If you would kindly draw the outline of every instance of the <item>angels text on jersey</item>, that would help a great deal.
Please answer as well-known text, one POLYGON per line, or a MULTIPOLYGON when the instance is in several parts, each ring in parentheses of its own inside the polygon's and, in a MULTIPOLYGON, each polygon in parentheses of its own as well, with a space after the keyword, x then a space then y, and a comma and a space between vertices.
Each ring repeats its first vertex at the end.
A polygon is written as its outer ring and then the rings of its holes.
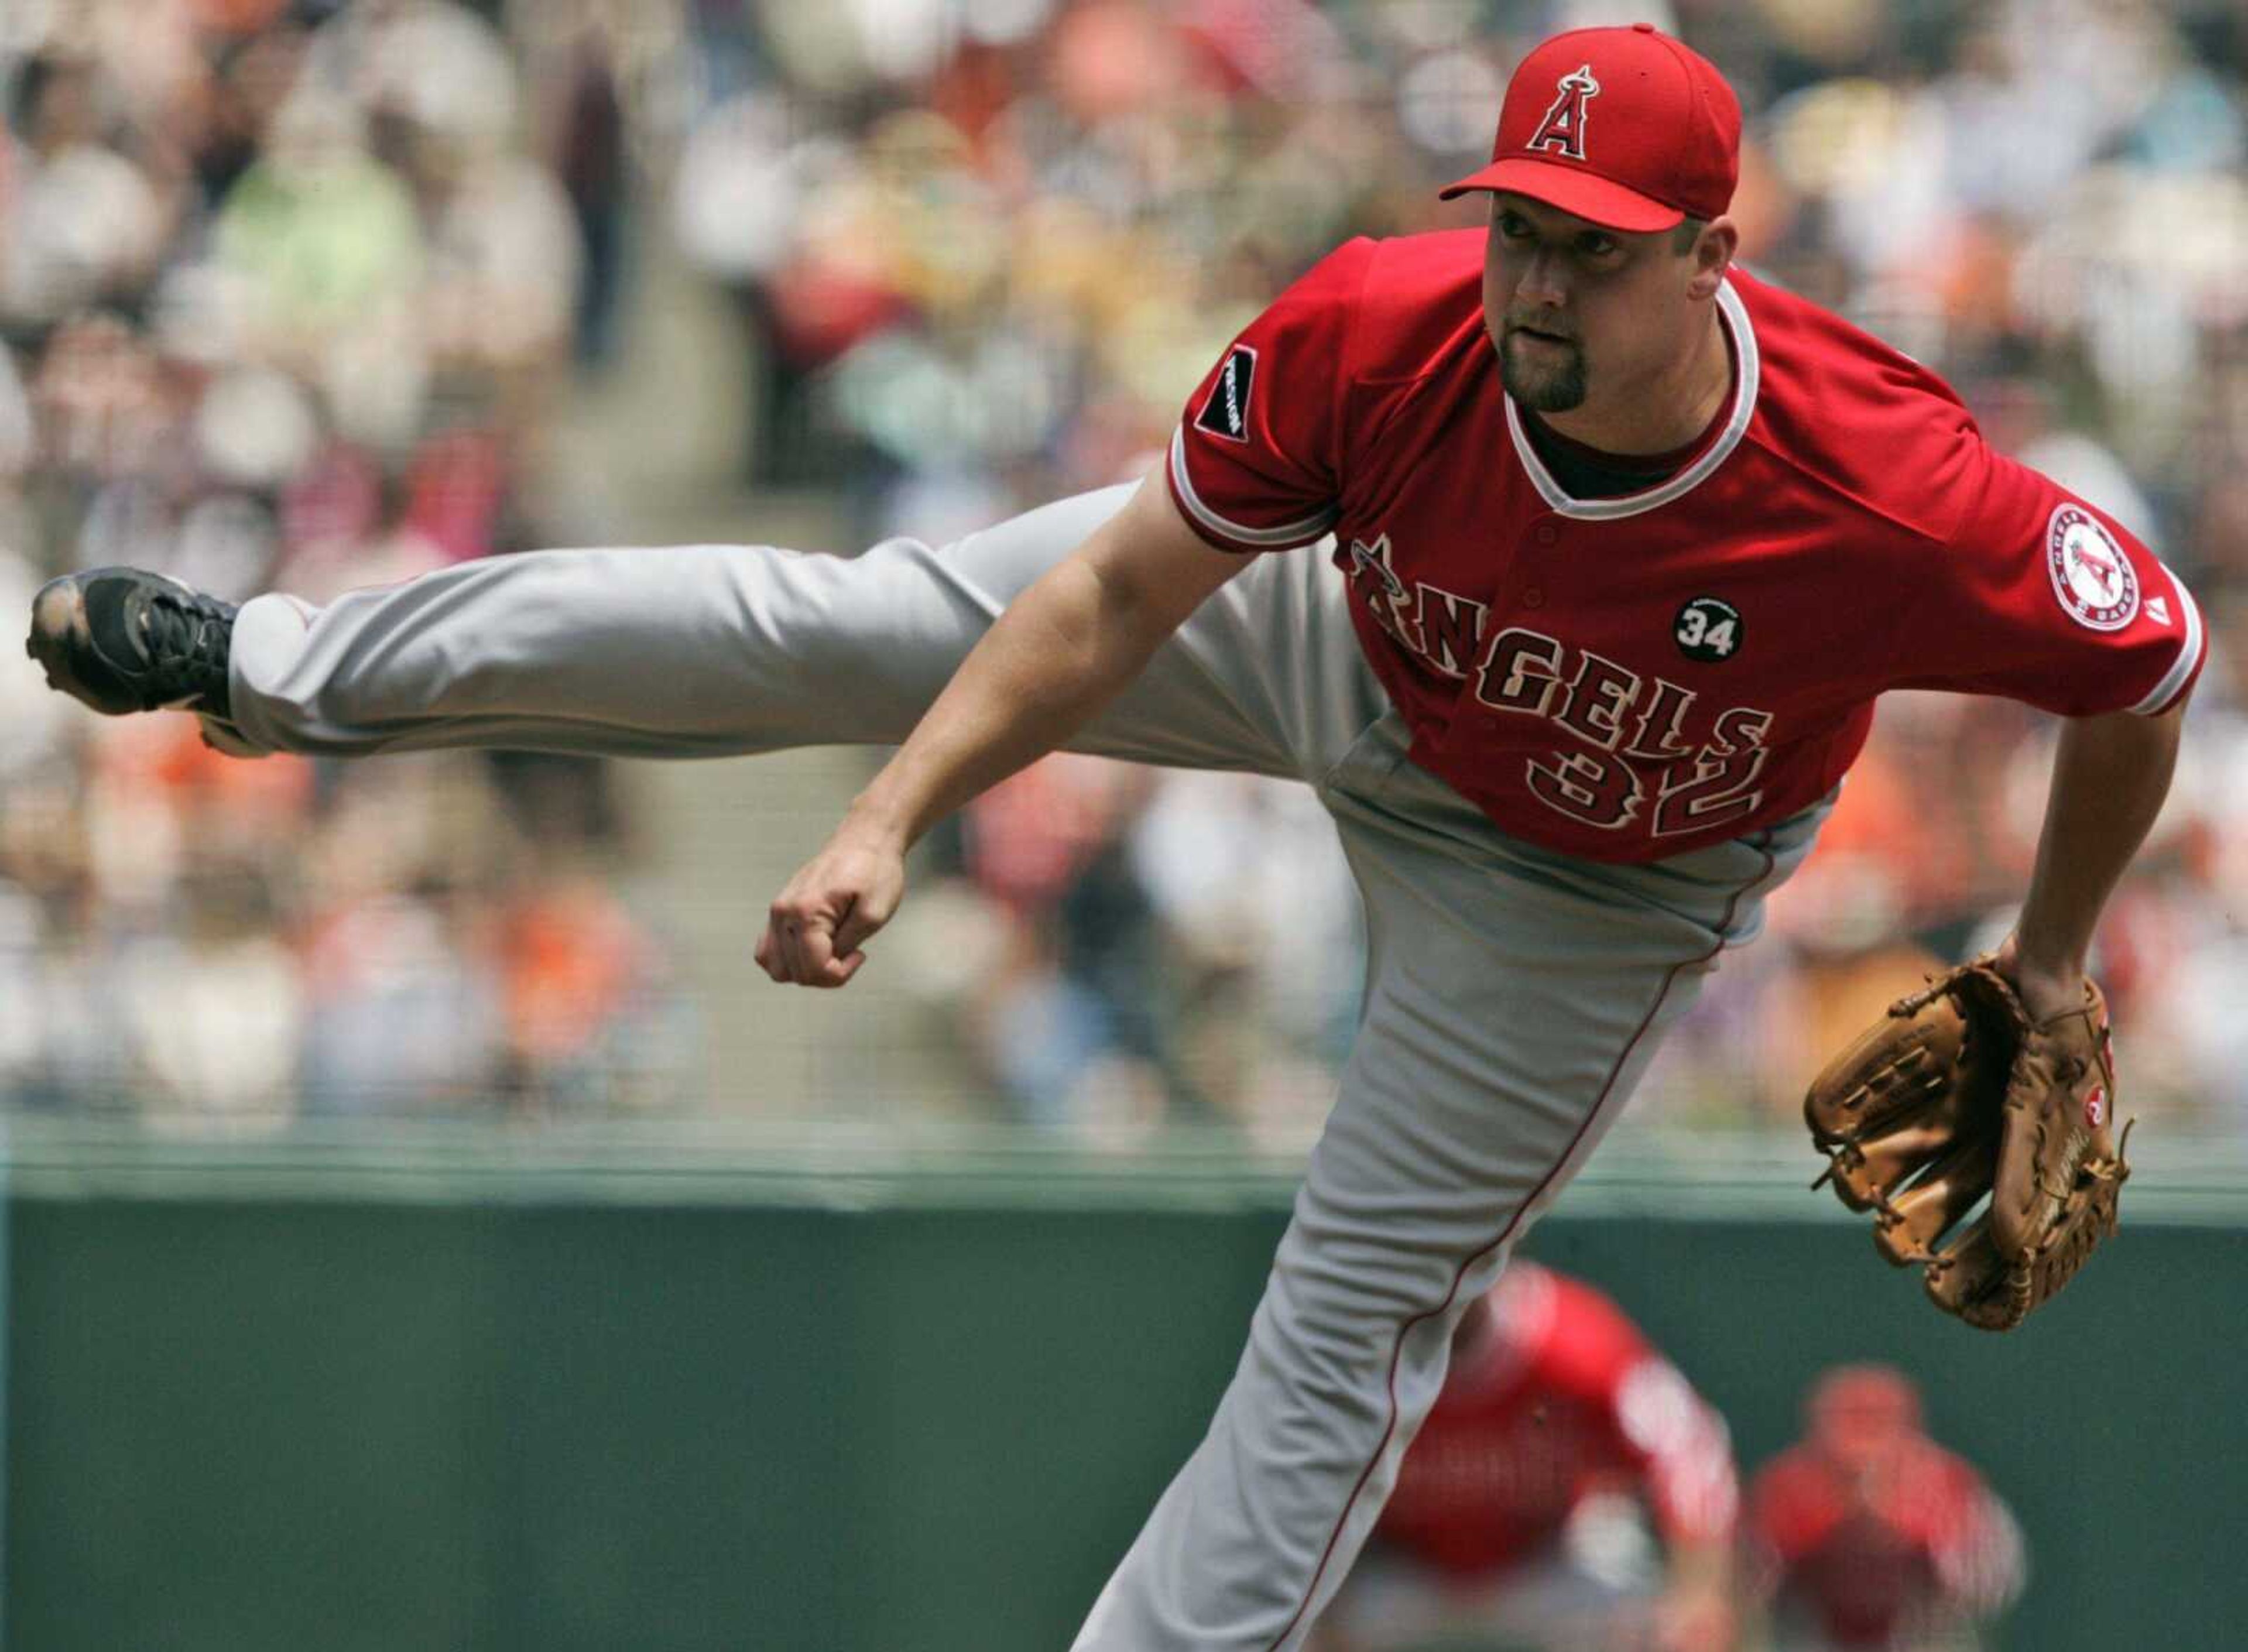
MULTIPOLYGON (((1370 543, 1353 538, 1347 550, 1351 583, 1385 634, 1433 672, 1470 683, 1476 702, 1492 711, 1550 723, 1558 749, 1525 760, 1523 784, 1539 802, 1580 824, 1617 833, 1640 824, 1653 837, 1679 836, 1753 814, 1763 800, 1756 783, 1768 757, 1772 713, 1750 705, 1716 709, 1705 693, 1658 675, 1639 672, 1559 637, 1522 624, 1491 625, 1489 605, 1419 580, 1409 589, 1393 567, 1386 533, 1370 543)), ((1674 640, 1689 660, 1719 661, 1738 647, 1741 615, 1723 600, 1700 597, 1682 610, 1674 640)))

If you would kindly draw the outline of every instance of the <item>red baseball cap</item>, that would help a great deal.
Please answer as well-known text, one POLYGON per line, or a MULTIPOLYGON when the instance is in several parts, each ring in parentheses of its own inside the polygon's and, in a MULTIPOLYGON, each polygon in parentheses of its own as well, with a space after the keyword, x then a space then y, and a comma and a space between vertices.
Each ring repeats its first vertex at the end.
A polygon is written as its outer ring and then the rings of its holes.
POLYGON ((1737 99, 1712 63, 1647 23, 1627 27, 1585 29, 1557 35, 1532 50, 1518 66, 1505 93, 1491 164, 1441 192, 1448 199, 1471 190, 1513 190, 1610 229, 1642 233, 1674 227, 1688 216, 1712 219, 1726 210, 1737 180, 1741 113, 1737 99))

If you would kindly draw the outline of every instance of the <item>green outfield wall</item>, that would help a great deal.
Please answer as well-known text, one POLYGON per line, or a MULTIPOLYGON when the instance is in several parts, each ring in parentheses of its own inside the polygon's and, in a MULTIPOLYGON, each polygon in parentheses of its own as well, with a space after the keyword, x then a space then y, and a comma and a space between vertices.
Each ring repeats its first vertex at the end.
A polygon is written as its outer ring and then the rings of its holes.
MULTIPOLYGON (((276 1158, 154 1168, 136 1150, 106 1162, 17 1163, 7 1223, 5 1644, 15 1652, 737 1652, 1059 1649, 1203 1422, 1227 1376, 1284 1217, 1286 1177, 1200 1163, 1142 1176, 1063 1173, 1029 1159, 938 1174, 830 1162, 785 1173, 696 1159, 609 1175, 590 1154, 572 1168, 393 1162, 329 1176, 276 1158)), ((2248 1643, 2248 1571, 2236 1520, 2248 1477, 2238 1304, 2248 1298, 2248 1232, 2194 1203, 2142 1197, 2148 1216, 2054 1308, 2012 1337, 1974 1334, 1943 1322, 1788 1176, 1764 1193, 1655 1216, 1662 1180, 1580 1186, 1525 1248, 1611 1290, 1724 1410, 1751 1467, 1789 1439, 1806 1378, 1831 1361, 1883 1357, 1920 1377, 1936 1434, 1970 1450, 2019 1513, 2033 1553, 2032 1589, 2002 1635, 2009 1649, 2212 1652, 2248 1643)))

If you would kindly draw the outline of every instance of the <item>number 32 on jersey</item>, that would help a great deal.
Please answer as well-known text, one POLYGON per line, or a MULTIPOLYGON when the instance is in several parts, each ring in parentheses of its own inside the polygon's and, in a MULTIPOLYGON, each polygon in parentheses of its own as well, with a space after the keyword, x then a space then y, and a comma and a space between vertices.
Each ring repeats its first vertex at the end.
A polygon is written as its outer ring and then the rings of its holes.
MULTIPOLYGON (((1525 783, 1533 796, 1561 813, 1604 831, 1621 831, 1644 817, 1651 836, 1682 835, 1751 814, 1762 800, 1755 784, 1767 759, 1771 713, 1739 706, 1718 713, 1692 740, 1696 692, 1661 676, 1644 677, 1605 657, 1523 627, 1499 631, 1484 651, 1475 674, 1475 696, 1492 710, 1547 720, 1582 743, 1526 764, 1525 783)), ((1696 657, 1719 658, 1739 646, 1740 616, 1728 605, 1704 598, 1680 613, 1678 646, 1696 657)))

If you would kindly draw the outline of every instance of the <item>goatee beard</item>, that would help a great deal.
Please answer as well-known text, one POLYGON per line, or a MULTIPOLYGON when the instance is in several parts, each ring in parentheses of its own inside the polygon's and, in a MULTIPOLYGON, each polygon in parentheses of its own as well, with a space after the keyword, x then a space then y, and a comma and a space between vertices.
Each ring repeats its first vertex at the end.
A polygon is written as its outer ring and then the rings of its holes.
POLYGON ((1586 401, 1587 387, 1582 353, 1573 343, 1566 346, 1566 360, 1551 367, 1525 368, 1518 364, 1511 333, 1498 351, 1503 387, 1518 403, 1539 413, 1562 413, 1573 410, 1586 401))

